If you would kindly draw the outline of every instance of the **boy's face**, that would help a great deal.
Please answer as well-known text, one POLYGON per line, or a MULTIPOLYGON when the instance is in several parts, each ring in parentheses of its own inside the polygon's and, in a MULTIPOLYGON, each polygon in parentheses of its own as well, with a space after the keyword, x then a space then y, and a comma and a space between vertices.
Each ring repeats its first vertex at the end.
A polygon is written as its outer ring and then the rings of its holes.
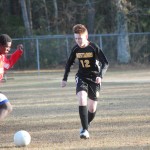
POLYGON ((1 45, 0 43, 0 54, 8 54, 10 50, 12 42, 7 42, 7 44, 5 45, 1 45))
POLYGON ((79 34, 75 33, 74 36, 75 40, 79 47, 83 47, 87 44, 88 40, 88 36, 87 33, 79 34))

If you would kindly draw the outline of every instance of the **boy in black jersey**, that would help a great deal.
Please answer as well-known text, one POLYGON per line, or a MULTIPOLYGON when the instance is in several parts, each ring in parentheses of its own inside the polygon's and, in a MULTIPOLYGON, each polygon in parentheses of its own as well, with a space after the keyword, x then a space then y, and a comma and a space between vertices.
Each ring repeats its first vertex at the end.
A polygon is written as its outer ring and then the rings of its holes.
POLYGON ((101 84, 101 81, 108 67, 108 62, 104 54, 101 50, 96 44, 89 41, 88 40, 88 33, 87 29, 84 25, 80 24, 78 24, 73 27, 74 37, 77 44, 73 47, 69 58, 66 64, 64 76, 61 85, 63 87, 65 87, 67 83, 68 73, 69 75, 71 64, 72 66, 76 58, 79 60, 79 68, 75 78, 76 78, 76 92, 79 102, 79 113, 82 126, 82 128, 80 131, 80 138, 88 139, 89 137, 88 127, 90 123, 94 118, 96 113, 97 105, 97 98, 99 97, 99 93, 101 84), (89 98, 88 102, 87 98, 89 98))

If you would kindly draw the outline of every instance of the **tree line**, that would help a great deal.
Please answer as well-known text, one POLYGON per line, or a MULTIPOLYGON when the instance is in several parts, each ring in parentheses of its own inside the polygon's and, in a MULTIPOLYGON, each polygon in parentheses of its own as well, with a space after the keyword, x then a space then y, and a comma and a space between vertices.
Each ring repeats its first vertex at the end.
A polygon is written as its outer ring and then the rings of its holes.
POLYGON ((88 28, 90 34, 96 34, 115 33, 119 34, 118 38, 117 53, 117 58, 118 62, 125 63, 130 62, 131 58, 131 52, 129 42, 129 38, 127 33, 132 32, 150 32, 150 1, 148 0, 13 0, 0 0, 0 11, 1 9, 0 18, 0 33, 8 33, 12 38, 19 37, 31 37, 37 35, 72 34, 72 28, 74 24, 80 23, 85 24, 88 28))
POLYGON ((72 34, 72 26, 77 23, 81 23, 85 24, 88 28, 90 33, 96 34, 105 33, 113 33, 117 32, 118 28, 118 24, 124 19, 127 24, 128 28, 128 32, 146 32, 150 31, 150 1, 148 0, 87 0, 14 0, 16 1, 8 0, 1 0, 0 5, 1 14, 0 15, 1 20, 0 21, 0 33, 8 32, 11 36, 16 37, 29 36, 33 35, 56 34, 72 34), (122 16, 118 16, 119 12, 122 12, 122 16))

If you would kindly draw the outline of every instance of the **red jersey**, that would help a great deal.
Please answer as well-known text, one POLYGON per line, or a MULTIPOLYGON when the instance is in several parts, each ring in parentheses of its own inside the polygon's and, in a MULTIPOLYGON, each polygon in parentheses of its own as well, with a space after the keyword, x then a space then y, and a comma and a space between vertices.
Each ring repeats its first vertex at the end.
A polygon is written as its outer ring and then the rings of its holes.
POLYGON ((3 78, 4 71, 10 69, 12 66, 13 68, 13 66, 21 56, 23 53, 23 51, 21 50, 16 50, 11 56, 9 59, 5 56, 7 55, 1 54, 0 57, 0 80, 4 79, 3 78))

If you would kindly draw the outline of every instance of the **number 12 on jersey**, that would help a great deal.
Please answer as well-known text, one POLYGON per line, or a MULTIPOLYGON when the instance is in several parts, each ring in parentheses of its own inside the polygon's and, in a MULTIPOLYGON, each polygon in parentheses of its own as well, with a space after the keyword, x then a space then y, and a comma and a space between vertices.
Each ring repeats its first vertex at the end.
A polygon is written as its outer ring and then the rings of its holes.
POLYGON ((80 60, 81 63, 83 68, 89 68, 90 66, 90 61, 88 60, 80 60))

